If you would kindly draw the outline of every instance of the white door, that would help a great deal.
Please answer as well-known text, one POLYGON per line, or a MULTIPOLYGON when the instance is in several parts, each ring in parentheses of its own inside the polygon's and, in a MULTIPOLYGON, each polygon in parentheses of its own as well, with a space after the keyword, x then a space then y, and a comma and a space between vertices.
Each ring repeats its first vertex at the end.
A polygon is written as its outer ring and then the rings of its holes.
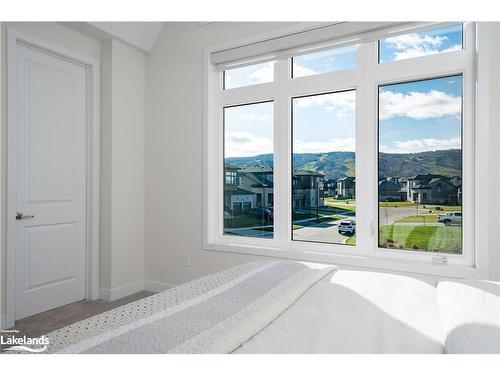
POLYGON ((16 220, 16 230, 15 258, 16 320, 66 304, 84 299, 86 295, 86 231, 85 226, 86 208, 86 69, 79 65, 55 56, 21 45, 16 45, 16 74, 16 110, 15 115, 16 133, 15 192, 16 220))

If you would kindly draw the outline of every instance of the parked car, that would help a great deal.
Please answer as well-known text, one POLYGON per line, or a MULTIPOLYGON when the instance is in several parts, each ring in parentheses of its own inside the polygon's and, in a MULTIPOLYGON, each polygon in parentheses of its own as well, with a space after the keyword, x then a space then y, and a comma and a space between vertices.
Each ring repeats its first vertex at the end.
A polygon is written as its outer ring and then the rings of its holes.
POLYGON ((461 224, 462 222, 462 213, 460 212, 448 212, 445 214, 439 215, 438 218, 438 222, 442 222, 446 225, 455 224, 461 224))
POLYGON ((338 232, 341 234, 348 234, 352 235, 355 234, 356 230, 356 224, 355 220, 343 220, 339 223, 338 228, 338 232))

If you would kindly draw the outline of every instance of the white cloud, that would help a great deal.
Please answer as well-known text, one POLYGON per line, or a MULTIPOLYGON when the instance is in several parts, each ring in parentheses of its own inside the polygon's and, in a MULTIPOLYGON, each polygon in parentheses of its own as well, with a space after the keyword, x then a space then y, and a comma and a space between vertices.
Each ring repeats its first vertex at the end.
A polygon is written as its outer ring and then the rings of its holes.
POLYGON ((392 146, 381 145, 380 150, 381 152, 390 153, 416 153, 420 152, 441 150, 454 149, 461 149, 461 140, 459 136, 454 138, 446 139, 426 138, 403 141, 395 141, 392 146))
POLYGON ((299 77, 308 76, 316 74, 320 73, 314 70, 303 66, 298 64, 294 64, 293 71, 294 77, 299 77))
POLYGON ((344 91, 346 92, 341 92, 329 94, 312 96, 301 98, 295 99, 299 107, 305 108, 317 106, 324 106, 326 111, 335 113, 336 117, 341 118, 346 116, 349 112, 353 112, 355 109, 355 91, 344 91))
POLYGON ((381 93, 379 97, 380 103, 380 119, 386 119, 397 116, 401 116, 408 117, 419 120, 424 119, 458 115, 461 111, 461 98, 453 96, 441 91, 433 90, 424 93, 420 92, 411 92, 407 94, 397 93, 390 91, 385 91, 381 93))
POLYGON ((273 143, 271 139, 253 133, 245 132, 229 132, 225 134, 225 157, 237 157, 252 156, 271 153, 273 152, 273 143))
POLYGON ((401 35, 386 39, 385 42, 398 51, 394 52, 394 60, 401 60, 410 58, 435 54, 441 52, 448 52, 462 49, 462 46, 458 44, 444 49, 439 49, 448 38, 445 36, 440 36, 420 35, 416 33, 411 33, 409 34, 401 35))
POLYGON ((328 141, 308 141, 294 140, 293 151, 295 153, 323 153, 337 151, 355 151, 355 139, 351 137, 347 138, 338 138, 328 141))
POLYGON ((261 68, 249 75, 249 78, 250 82, 255 84, 273 81, 274 73, 274 63, 272 62, 268 62, 261 68))

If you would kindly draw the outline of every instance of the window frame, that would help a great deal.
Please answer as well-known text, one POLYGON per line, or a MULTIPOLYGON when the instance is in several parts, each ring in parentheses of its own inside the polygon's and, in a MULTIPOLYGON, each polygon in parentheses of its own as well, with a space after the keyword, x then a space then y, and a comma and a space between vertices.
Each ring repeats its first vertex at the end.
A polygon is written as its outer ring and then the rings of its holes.
MULTIPOLYGON (((377 39, 359 43, 356 54, 356 65, 354 69, 336 71, 301 77, 292 78, 292 56, 276 60, 274 67, 274 81, 226 90, 223 89, 223 75, 210 60, 210 54, 239 43, 233 42, 204 48, 204 176, 203 249, 209 250, 316 261, 363 267, 455 277, 484 277, 489 271, 489 257, 486 250, 478 251, 480 243, 476 229, 477 207, 484 205, 479 194, 473 195, 478 185, 474 180, 477 170, 476 165, 480 148, 475 147, 478 130, 485 131, 476 126, 476 107, 477 61, 476 23, 466 22, 463 26, 463 49, 455 51, 383 63, 378 62, 378 40, 388 37, 399 31, 405 33, 440 26, 444 23, 402 24, 377 32, 377 39), (463 137, 462 142, 464 191, 463 202, 463 245, 463 255, 427 253, 378 247, 378 88, 383 85, 445 76, 463 74, 463 137), (291 124, 292 98, 356 89, 356 215, 357 237, 355 246, 297 241, 291 239, 292 217, 291 213, 292 185, 292 128, 291 124), (274 101, 274 238, 233 237, 223 235, 223 174, 223 107, 261 102, 274 101), (418 71, 425 63, 425 72, 418 71)), ((257 42, 271 36, 278 37, 286 31, 276 31, 255 36, 253 40, 257 42)), ((489 40, 488 28, 483 26, 482 39, 489 40)), ((247 37, 240 45, 252 42, 247 37)), ((307 30, 307 23, 297 27, 307 30)))

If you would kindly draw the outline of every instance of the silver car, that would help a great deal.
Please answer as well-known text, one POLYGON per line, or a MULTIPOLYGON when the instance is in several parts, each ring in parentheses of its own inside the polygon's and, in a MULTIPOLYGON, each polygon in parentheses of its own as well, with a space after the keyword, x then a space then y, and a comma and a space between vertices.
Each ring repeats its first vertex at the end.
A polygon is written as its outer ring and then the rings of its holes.
POLYGON ((350 219, 348 220, 343 220, 339 223, 338 228, 338 232, 341 234, 348 234, 352 235, 355 234, 356 230, 356 224, 355 220, 350 219))
POLYGON ((439 215, 438 218, 438 222, 442 222, 446 225, 455 224, 461 224, 462 222, 462 212, 448 212, 445 214, 439 215))

